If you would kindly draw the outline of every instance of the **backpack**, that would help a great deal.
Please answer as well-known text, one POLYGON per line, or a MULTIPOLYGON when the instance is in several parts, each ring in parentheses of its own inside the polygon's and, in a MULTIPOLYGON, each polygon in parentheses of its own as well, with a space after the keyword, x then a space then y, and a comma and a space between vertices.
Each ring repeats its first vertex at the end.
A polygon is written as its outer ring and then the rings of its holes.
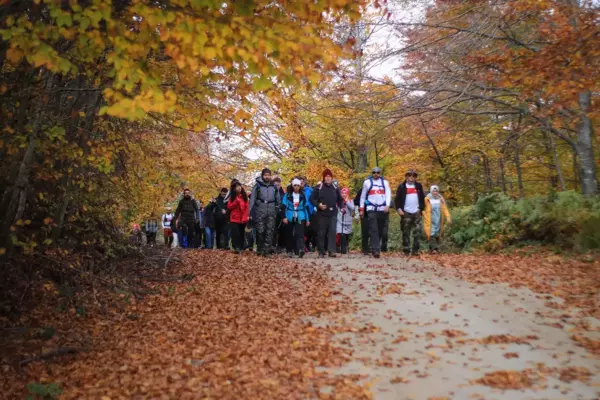
MULTIPOLYGON (((374 185, 374 182, 372 176, 368 178, 370 185, 367 191, 367 193, 365 197, 365 206, 370 205, 376 207, 382 207, 386 205, 385 202, 382 204, 375 204, 371 203, 368 199, 369 192, 370 192, 374 185)), ((386 191, 385 184, 383 176, 379 179, 381 179, 383 184, 382 185, 384 191, 384 195, 386 195, 386 191)))

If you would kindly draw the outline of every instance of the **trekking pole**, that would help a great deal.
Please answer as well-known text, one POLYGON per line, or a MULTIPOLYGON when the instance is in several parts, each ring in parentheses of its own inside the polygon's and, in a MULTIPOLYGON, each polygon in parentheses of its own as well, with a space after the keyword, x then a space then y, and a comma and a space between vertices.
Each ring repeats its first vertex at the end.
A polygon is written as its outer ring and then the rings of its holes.
MULTIPOLYGON (((340 240, 341 246, 341 252, 342 256, 344 254, 345 242, 344 225, 345 227, 344 221, 345 223, 345 212, 342 212, 342 217, 341 236, 340 240)), ((344 203, 344 211, 346 210, 346 206, 344 203)))

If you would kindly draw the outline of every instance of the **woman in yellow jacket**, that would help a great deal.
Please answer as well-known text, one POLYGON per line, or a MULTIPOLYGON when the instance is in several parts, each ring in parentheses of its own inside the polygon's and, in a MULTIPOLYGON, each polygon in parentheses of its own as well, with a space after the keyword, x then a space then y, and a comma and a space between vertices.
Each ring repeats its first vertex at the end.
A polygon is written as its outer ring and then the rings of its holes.
POLYGON ((446 202, 439 192, 439 186, 433 185, 430 189, 430 193, 425 198, 425 209, 423 213, 424 230, 429 242, 429 248, 432 253, 438 253, 442 235, 444 224, 451 222, 451 217, 446 202))

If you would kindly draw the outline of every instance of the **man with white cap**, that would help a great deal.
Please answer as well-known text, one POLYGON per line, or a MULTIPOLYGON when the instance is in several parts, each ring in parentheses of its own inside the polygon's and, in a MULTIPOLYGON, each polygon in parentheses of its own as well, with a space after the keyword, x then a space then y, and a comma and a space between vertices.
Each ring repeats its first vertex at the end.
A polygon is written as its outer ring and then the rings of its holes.
POLYGON ((369 228, 371 251, 375 258, 379 258, 381 250, 381 239, 387 235, 387 231, 389 224, 389 209, 391 205, 391 192, 389 182, 382 177, 382 169, 375 166, 372 170, 372 176, 364 181, 360 201, 359 210, 362 217, 366 211, 369 228))

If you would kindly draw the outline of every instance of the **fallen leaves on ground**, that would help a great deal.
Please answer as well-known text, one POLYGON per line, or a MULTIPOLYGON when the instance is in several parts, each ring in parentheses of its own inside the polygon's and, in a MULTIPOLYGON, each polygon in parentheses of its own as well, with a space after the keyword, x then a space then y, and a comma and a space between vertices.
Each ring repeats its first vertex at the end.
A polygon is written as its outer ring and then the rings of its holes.
POLYGON ((589 351, 594 354, 600 355, 600 340, 595 340, 579 334, 576 334, 571 337, 577 344, 577 345, 585 348, 589 351))
POLYGON ((486 373, 482 378, 473 381, 473 383, 492 387, 500 389, 512 389, 514 390, 531 388, 535 383, 539 381, 539 373, 531 369, 521 371, 505 370, 486 373))
POLYGON ((510 352, 503 354, 504 358, 508 359, 515 358, 519 358, 519 354, 514 352, 510 352))
POLYGON ((498 335, 490 335, 479 340, 478 341, 483 344, 507 344, 511 343, 518 344, 530 344, 530 340, 538 340, 539 338, 534 335, 528 335, 523 337, 519 337, 508 334, 500 334, 498 335))
MULTIPOLYGON (((370 398, 369 390, 360 383, 361 376, 328 375, 321 367, 333 367, 345 362, 351 352, 330 344, 331 327, 312 326, 310 316, 334 315, 348 310, 349 302, 322 295, 336 291, 329 277, 317 268, 277 259, 268 260, 251 256, 239 256, 223 252, 182 251, 182 262, 172 274, 193 274, 194 278, 188 282, 157 283, 155 287, 161 294, 147 297, 142 301, 119 304, 119 310, 92 312, 80 319, 71 318, 67 321, 92 342, 89 351, 55 362, 31 362, 22 375, 7 367, 3 372, 3 394, 13 398, 24 397, 28 382, 59 382, 64 390, 61 399, 114 397, 137 398, 221 398, 228 399, 251 398, 370 398)), ((40 327, 49 321, 37 320, 40 327)), ((365 330, 372 332, 374 327, 366 325, 365 330)))
POLYGON ((592 373, 586 367, 574 367, 556 368, 548 367, 542 363, 538 363, 536 369, 526 369, 521 371, 509 370, 503 370, 486 373, 482 378, 472 381, 473 384, 479 384, 505 390, 509 389, 516 390, 531 388, 536 387, 545 382, 548 376, 552 376, 557 378, 564 382, 569 383, 573 381, 589 382, 592 373))
POLYGON ((426 260, 435 262, 445 267, 455 268, 459 276, 463 279, 480 284, 504 282, 508 283, 515 287, 525 286, 536 292, 551 294, 563 298, 566 304, 570 306, 581 308, 584 314, 600 318, 600 299, 598 295, 600 287, 600 258, 590 261, 586 260, 569 259, 541 253, 526 256, 478 254, 471 255, 459 254, 446 254, 434 256, 423 256, 426 260))
POLYGON ((466 333, 460 330, 450 329, 446 329, 442 331, 442 335, 451 338, 462 336, 466 336, 466 333))

